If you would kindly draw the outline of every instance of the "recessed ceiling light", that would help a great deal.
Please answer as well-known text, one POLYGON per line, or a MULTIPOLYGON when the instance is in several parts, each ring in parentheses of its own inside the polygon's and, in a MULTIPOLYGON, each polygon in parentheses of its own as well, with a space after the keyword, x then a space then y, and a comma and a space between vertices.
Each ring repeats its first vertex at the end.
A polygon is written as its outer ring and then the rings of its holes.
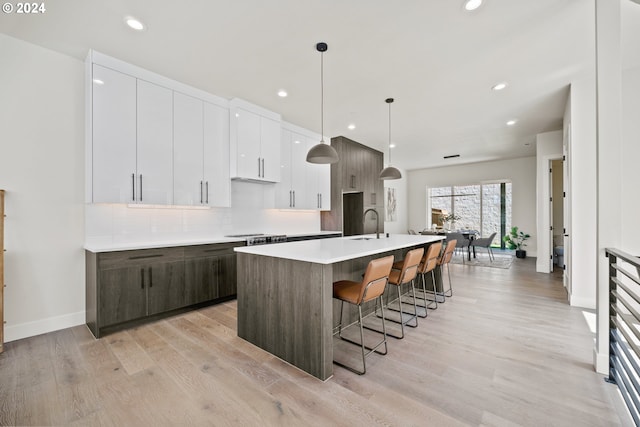
POLYGON ((389 145, 389 148, 395 148, 396 146, 396 145, 392 143, 392 144, 389 145))
POLYGON ((350 130, 354 130, 356 127, 356 125, 352 123, 348 125, 348 129, 350 130))
POLYGON ((138 31, 142 31, 145 29, 145 25, 142 22, 135 18, 131 17, 126 17, 125 20, 126 24, 131 28, 138 31))
POLYGON ((104 81, 103 81, 99 79, 95 78, 94 80, 93 78, 93 82, 98 85, 104 85, 104 81))
POLYGON ((502 82, 498 83, 492 87, 492 90, 496 91, 500 91, 506 88, 507 87, 507 83, 505 82, 502 82))
POLYGON ((285 90, 281 89, 282 90, 279 90, 277 94, 278 94, 278 96, 283 98, 288 96, 288 94, 285 90))
POLYGON ((300 144, 300 141, 299 140, 295 140, 294 143, 296 144, 300 144))
POLYGON ((482 4, 482 0, 467 0, 464 6, 467 11, 471 11, 476 9, 480 7, 482 4))
POLYGON ((509 126, 512 126, 516 124, 517 122, 517 120, 513 119, 508 121, 505 123, 509 126))

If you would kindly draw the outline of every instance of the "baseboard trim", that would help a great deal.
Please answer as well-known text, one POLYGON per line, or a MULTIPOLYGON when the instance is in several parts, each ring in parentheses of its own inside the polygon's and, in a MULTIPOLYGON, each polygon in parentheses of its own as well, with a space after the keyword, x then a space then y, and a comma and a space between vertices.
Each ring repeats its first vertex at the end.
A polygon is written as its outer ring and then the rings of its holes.
POLYGON ((605 375, 609 374, 609 353, 598 353, 597 347, 594 347, 593 351, 593 355, 594 367, 597 373, 605 375))
POLYGON ((570 305, 572 306, 584 308, 591 309, 595 310, 596 308, 595 300, 591 298, 575 296, 576 295, 571 295, 570 298, 570 305))
POLYGON ((72 313, 24 323, 5 327, 4 336, 5 342, 9 342, 38 335, 63 329, 84 324, 86 322, 85 317, 85 311, 72 313))

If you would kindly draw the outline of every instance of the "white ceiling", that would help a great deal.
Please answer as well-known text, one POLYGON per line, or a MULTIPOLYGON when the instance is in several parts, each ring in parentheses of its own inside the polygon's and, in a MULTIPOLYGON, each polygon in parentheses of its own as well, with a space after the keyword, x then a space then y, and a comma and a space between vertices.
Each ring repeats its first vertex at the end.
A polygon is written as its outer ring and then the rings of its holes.
POLYGON ((393 165, 408 169, 534 155, 536 133, 560 129, 569 83, 593 68, 594 3, 586 0, 489 0, 477 11, 465 12, 462 0, 306 0, 195 0, 184 2, 165 0, 58 0, 46 2, 47 11, 41 15, 0 14, 0 32, 82 59, 91 48, 226 98, 239 97, 282 114, 284 120, 320 132, 320 55, 315 49, 316 42, 325 41, 330 47, 324 55, 325 73, 325 136, 343 135, 385 152, 388 138, 388 108, 384 98, 393 97, 392 115, 393 165), (124 25, 124 15, 135 15, 149 27, 139 34, 124 25), (490 88, 501 80, 510 83, 507 89, 497 93, 490 88), (283 87, 290 95, 280 99, 275 93, 283 87), (447 154, 461 154, 460 159, 442 160, 447 154), (519 120, 512 128, 504 124, 510 118, 519 120), (358 127, 352 131, 346 128, 351 121, 358 127))

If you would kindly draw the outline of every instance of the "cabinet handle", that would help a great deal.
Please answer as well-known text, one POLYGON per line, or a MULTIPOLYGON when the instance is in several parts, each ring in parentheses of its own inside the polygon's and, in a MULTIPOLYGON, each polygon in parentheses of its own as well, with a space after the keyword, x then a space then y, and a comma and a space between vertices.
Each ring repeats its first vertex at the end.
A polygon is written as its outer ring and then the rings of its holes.
POLYGON ((261 165, 260 158, 258 158, 258 177, 262 176, 261 175, 261 165))
POLYGON ((152 269, 153 268, 149 267, 149 287, 151 288, 153 286, 152 279, 152 269))
POLYGON ((290 189, 289 193, 290 199, 289 203, 289 207, 292 207, 292 192, 290 189))
POLYGON ((144 268, 142 268, 141 271, 141 289, 144 289, 144 268))
POLYGON ((205 184, 206 190, 205 194, 206 200, 206 204, 210 203, 209 202, 209 184, 207 180, 206 182, 206 186, 205 184))
POLYGON ((132 176, 132 200, 135 201, 135 173, 132 173, 131 178, 132 176))
POLYGON ((200 201, 201 205, 203 202, 203 181, 200 181, 200 190, 201 194, 200 201))
POLYGON ((293 207, 297 206, 296 205, 295 192, 295 191, 294 189, 293 194, 293 207))
POLYGON ((139 177, 140 183, 139 196, 139 200, 142 201, 143 199, 142 195, 143 191, 143 177, 141 173, 139 177))
POLYGON ((320 195, 320 203, 319 208, 321 209, 323 205, 322 196, 322 192, 320 195))
MULTIPOLYGON (((265 167, 264 166, 264 158, 262 158, 262 177, 264 178, 265 167)), ((295 202, 294 203, 295 205, 295 202)))
POLYGON ((350 186, 351 188, 355 188, 355 175, 351 175, 350 177, 351 179, 350 186))
POLYGON ((319 192, 317 195, 317 208, 321 208, 321 195, 319 192))

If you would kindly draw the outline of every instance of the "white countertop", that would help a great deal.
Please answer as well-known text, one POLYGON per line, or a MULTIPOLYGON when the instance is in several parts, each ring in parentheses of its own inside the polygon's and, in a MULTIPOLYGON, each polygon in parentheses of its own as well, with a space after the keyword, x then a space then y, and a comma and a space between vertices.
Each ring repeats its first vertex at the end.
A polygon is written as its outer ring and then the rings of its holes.
POLYGON ((224 243, 243 242, 246 240, 242 238, 219 237, 221 238, 191 239, 164 241, 157 241, 147 242, 143 241, 133 242, 122 242, 118 243, 108 242, 89 242, 85 243, 84 248, 85 250, 96 253, 143 249, 160 248, 197 245, 224 243))
POLYGON ((388 238, 382 233, 380 239, 376 239, 375 235, 341 237, 264 245, 233 248, 236 252, 323 264, 329 264, 409 247, 443 240, 445 236, 433 236, 393 234, 388 238), (355 240, 366 236, 370 240, 355 240))
MULTIPOLYGON (((94 253, 111 252, 131 250, 160 248, 171 247, 225 243, 244 242, 245 238, 223 237, 213 237, 211 238, 203 238, 181 239, 163 240, 122 242, 102 241, 98 239, 86 242, 84 246, 84 249, 94 253)), ((315 231, 317 232, 299 233, 287 235, 289 237, 318 236, 336 234, 342 234, 338 231, 315 231)), ((267 233, 270 234, 283 234, 281 233, 267 233)))

